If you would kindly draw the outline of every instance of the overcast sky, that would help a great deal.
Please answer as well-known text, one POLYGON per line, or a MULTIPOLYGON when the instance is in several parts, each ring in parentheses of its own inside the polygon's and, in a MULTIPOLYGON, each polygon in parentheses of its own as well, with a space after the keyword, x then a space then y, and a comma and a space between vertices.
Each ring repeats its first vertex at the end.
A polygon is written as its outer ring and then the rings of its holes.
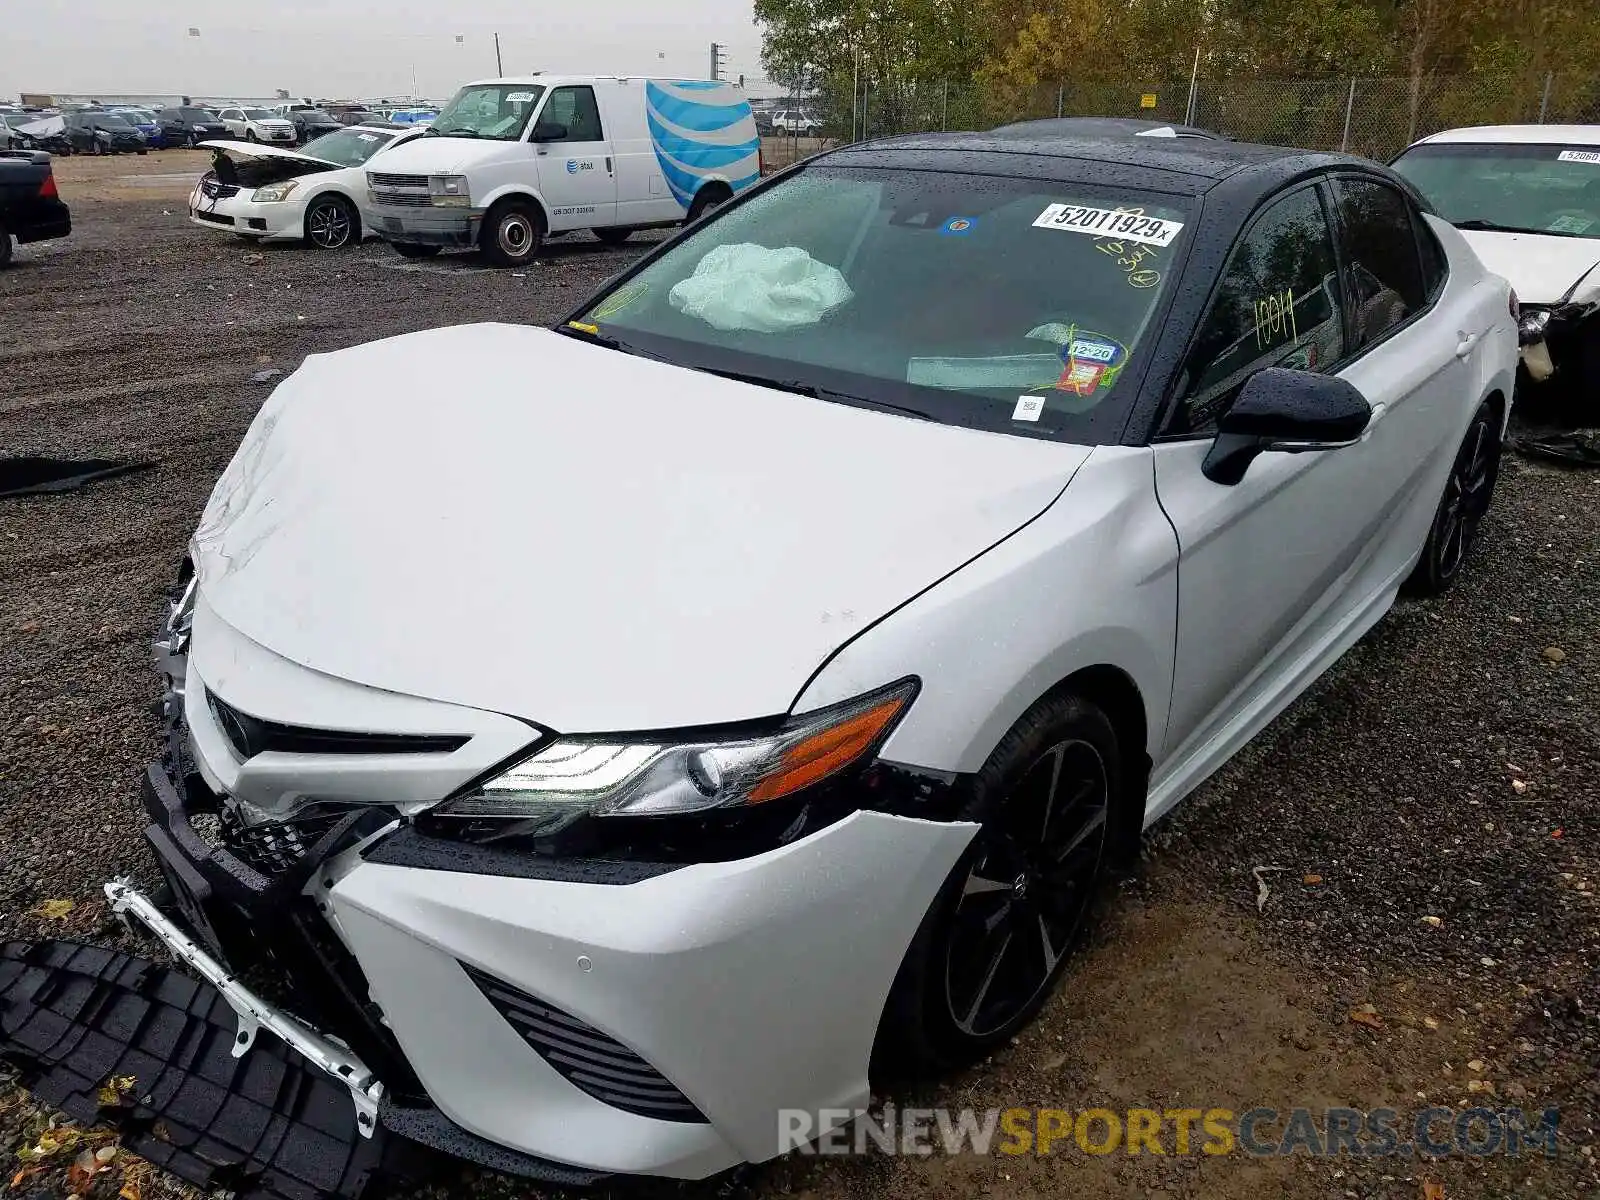
POLYGON ((505 73, 544 71, 707 76, 712 41, 727 45, 729 77, 760 75, 759 35, 753 23, 751 0, 574 0, 558 4, 545 0, 472 0, 460 5, 427 0, 263 0, 226 4, 169 0, 0 0, 5 13, 0 48, 0 98, 15 98, 19 92, 270 96, 281 87, 296 96, 402 96, 412 92, 413 69, 421 96, 445 98, 465 79, 495 75, 494 31, 500 31, 505 73))

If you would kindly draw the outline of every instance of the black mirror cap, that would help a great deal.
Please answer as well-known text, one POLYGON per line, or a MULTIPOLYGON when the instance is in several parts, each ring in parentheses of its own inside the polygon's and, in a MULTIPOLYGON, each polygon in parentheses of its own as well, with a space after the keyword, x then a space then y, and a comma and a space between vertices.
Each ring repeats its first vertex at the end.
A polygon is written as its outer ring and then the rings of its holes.
POLYGON ((566 139, 569 131, 566 125, 554 122, 541 122, 535 126, 530 139, 536 143, 556 142, 566 139))
POLYGON ((1371 405, 1355 386, 1336 376, 1276 367, 1260 370, 1246 381, 1237 399, 1220 422, 1219 433, 1277 441, 1338 445, 1357 440, 1366 429, 1372 415, 1371 405))

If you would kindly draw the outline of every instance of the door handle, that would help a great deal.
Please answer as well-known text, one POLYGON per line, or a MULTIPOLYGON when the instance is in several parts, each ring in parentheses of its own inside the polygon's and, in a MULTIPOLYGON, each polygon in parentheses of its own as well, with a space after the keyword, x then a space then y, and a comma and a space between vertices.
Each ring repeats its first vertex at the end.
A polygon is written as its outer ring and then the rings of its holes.
POLYGON ((1459 335, 1461 339, 1456 347, 1455 354, 1457 358, 1464 359, 1469 356, 1479 341, 1479 335, 1475 333, 1469 334, 1463 333, 1459 335))

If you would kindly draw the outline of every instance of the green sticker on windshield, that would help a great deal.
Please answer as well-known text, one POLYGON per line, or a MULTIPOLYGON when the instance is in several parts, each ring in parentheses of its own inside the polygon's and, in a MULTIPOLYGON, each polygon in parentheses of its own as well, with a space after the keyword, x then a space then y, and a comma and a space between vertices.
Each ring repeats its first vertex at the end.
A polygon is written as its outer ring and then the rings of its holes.
POLYGON ((607 320, 628 308, 648 291, 649 285, 644 282, 634 282, 619 289, 603 300, 590 314, 595 320, 607 320))

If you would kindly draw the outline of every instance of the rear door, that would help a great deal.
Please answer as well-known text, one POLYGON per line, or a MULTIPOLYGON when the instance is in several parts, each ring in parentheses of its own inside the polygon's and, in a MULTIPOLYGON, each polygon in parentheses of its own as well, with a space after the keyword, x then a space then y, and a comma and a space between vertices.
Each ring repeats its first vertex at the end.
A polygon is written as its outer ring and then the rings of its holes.
POLYGON ((1374 589, 1397 583, 1415 561, 1435 511, 1449 462, 1478 402, 1476 360, 1489 350, 1486 338, 1500 296, 1482 274, 1447 274, 1441 252, 1411 200, 1398 188, 1373 176, 1348 174, 1334 180, 1336 231, 1349 314, 1348 334, 1353 360, 1342 374, 1372 400, 1387 398, 1375 411, 1365 447, 1383 478, 1393 481, 1394 500, 1374 534, 1364 587, 1374 589))
POLYGON ((616 223, 617 199, 615 164, 593 85, 583 84, 558 86, 549 91, 535 125, 564 125, 567 134, 558 140, 535 144, 540 190, 547 206, 551 231, 612 225, 616 223))
POLYGON ((1353 379, 1375 405, 1391 398, 1361 370, 1349 370, 1345 305, 1325 186, 1314 182, 1293 187, 1267 202, 1238 239, 1191 348, 1166 433, 1154 448, 1158 496, 1180 545, 1178 630, 1165 768, 1176 769, 1193 754, 1207 755, 1238 733, 1260 707, 1286 702, 1306 680, 1304 656, 1348 624, 1363 599, 1353 590, 1394 497, 1396 468, 1370 441, 1341 449, 1306 454, 1265 453, 1254 461, 1240 484, 1213 484, 1200 471, 1218 424, 1250 375, 1269 366, 1340 374, 1353 379))

